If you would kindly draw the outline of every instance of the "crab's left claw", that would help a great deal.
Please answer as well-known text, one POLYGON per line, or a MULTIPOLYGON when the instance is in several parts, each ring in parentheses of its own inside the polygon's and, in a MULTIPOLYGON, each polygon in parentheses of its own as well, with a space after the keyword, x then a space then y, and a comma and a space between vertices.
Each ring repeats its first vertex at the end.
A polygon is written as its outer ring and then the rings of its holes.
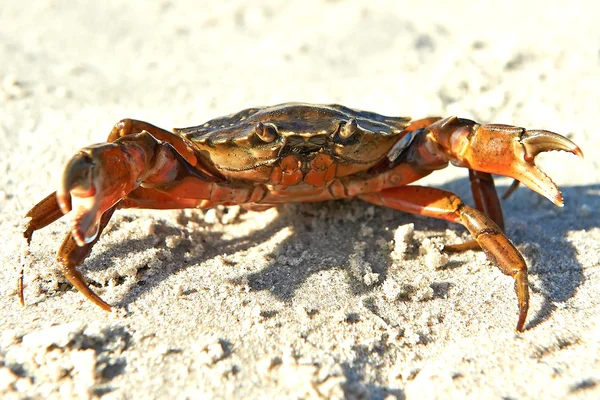
POLYGON ((466 167, 478 171, 512 177, 548 199, 558 206, 564 205, 562 196, 558 188, 550 178, 535 165, 534 159, 540 153, 550 151, 565 151, 583 157, 581 149, 570 140, 558 134, 543 130, 528 130, 515 126, 495 124, 481 125, 469 120, 450 117, 435 123, 427 128, 429 137, 433 140, 455 165, 466 167))
POLYGON ((83 151, 72 157, 67 165, 63 174, 61 185, 57 193, 57 200, 62 212, 65 214, 71 211, 72 207, 71 198, 71 190, 79 196, 86 197, 91 196, 95 193, 95 188, 93 184, 92 178, 94 163, 89 154, 83 151))
POLYGON ((60 187, 56 194, 58 204, 63 213, 73 211, 71 230, 72 236, 78 246, 82 246, 93 241, 97 236, 101 217, 107 210, 138 185, 137 177, 133 172, 135 165, 131 161, 132 157, 125 148, 114 143, 104 143, 84 148, 71 158, 65 169, 60 187))
POLYGON ((69 212, 73 209, 73 202, 75 205, 75 216, 73 217, 72 230, 73 236, 79 245, 90 242, 96 237, 98 222, 101 213, 98 212, 98 198, 96 195, 96 184, 94 175, 95 163, 89 151, 82 150, 71 159, 65 168, 63 175, 61 184, 56 194, 58 203, 61 210, 65 214, 69 212))

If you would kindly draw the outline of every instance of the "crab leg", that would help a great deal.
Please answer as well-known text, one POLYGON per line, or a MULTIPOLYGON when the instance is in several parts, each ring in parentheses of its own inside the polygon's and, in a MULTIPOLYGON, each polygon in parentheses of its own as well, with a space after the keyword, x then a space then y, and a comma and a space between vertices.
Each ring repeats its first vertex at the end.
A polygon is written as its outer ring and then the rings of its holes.
POLYGON ((25 218, 27 219, 23 233, 23 234, 27 241, 27 244, 30 244, 32 238, 33 232, 42 228, 54 222, 63 216, 63 213, 58 205, 56 194, 56 192, 53 192, 34 206, 33 208, 28 211, 25 218))
POLYGON ((466 227, 478 244, 503 273, 513 277, 515 281, 515 290, 518 298, 519 314, 516 330, 522 332, 528 311, 529 299, 527 266, 520 253, 492 220, 480 211, 465 205, 459 197, 450 192, 439 189, 416 186, 406 186, 395 188, 387 189, 380 192, 360 195, 358 197, 369 202, 407 212, 446 220, 459 223, 466 227))
MULTIPOLYGON (((481 211, 492 219, 503 232, 504 230, 504 220, 501 206, 492 175, 487 173, 469 169, 469 176, 472 192, 476 207, 480 211, 481 211)), ((480 250, 479 246, 475 240, 471 240, 466 242, 452 245, 445 245, 443 250, 447 252, 460 252, 470 250, 480 250)))
POLYGON ((491 218, 503 232, 504 228, 504 220, 500 201, 494 182, 492 175, 488 173, 470 169, 469 172, 469 177, 471 185, 471 188, 476 208, 491 218))
POLYGON ((120 138, 145 131, 149 133, 158 140, 167 142, 171 144, 179 154, 183 156, 188 163, 193 166, 198 162, 193 152, 182 137, 146 122, 132 119, 124 119, 115 124, 108 137, 106 142, 112 142, 116 141, 120 138))
MULTIPOLYGON (((84 282, 82 276, 75 268, 78 264, 79 266, 89 254, 93 246, 99 238, 101 233, 108 223, 113 213, 117 206, 115 205, 105 212, 102 216, 99 223, 98 233, 95 239, 81 247, 77 245, 71 233, 67 234, 57 254, 57 260, 60 270, 71 283, 90 300, 101 307, 106 310, 110 310, 110 306, 92 292, 84 282)), ((30 218, 26 225, 26 229, 23 233, 29 245, 34 231, 38 230, 59 219, 63 214, 56 199, 56 193, 53 193, 37 204, 25 216, 30 218)), ((18 294, 21 305, 24 305, 24 277, 22 269, 18 281, 18 294)))
POLYGON ((98 232, 95 238, 90 242, 80 247, 76 242, 71 233, 68 233, 59 249, 57 256, 57 261, 60 269, 63 274, 75 288, 79 291, 88 299, 106 311, 111 311, 111 306, 105 302, 89 288, 89 286, 84 282, 82 274, 75 268, 82 263, 89 255, 92 248, 99 239, 102 232, 108 223, 118 205, 118 204, 105 211, 99 222, 98 232))
MULTIPOLYGON (((33 233, 38 230, 54 222, 63 216, 56 197, 56 192, 53 192, 30 209, 26 215, 26 221, 23 233, 28 246, 31 242, 33 233)), ((20 304, 24 307, 24 264, 22 262, 17 283, 17 288, 20 304)))
POLYGON ((179 199, 168 194, 149 189, 139 188, 130 193, 126 198, 120 201, 104 213, 101 217, 96 238, 92 241, 80 247, 70 233, 65 238, 57 254, 57 260, 60 270, 73 286, 92 302, 107 311, 111 311, 111 306, 94 293, 84 281, 81 273, 76 269, 89 255, 92 248, 99 239, 102 232, 108 223, 113 214, 116 209, 131 208, 172 209, 190 208, 195 206, 199 201, 195 199, 179 199))
MULTIPOLYGON (((70 283, 88 299, 106 311, 110 311, 112 307, 94 293, 85 282, 82 275, 76 268, 83 263, 88 256, 116 209, 129 208, 164 209, 198 208, 212 207, 212 203, 205 205, 206 201, 200 201, 196 199, 181 199, 166 193, 140 187, 131 192, 127 197, 120 201, 104 213, 100 220, 96 238, 80 247, 70 232, 65 238, 57 254, 57 262, 60 270, 70 283)), ((27 231, 23 233, 29 242, 32 232, 45 226, 63 216, 56 200, 55 192, 37 205, 27 214, 35 222, 28 224, 27 231), (53 221, 48 221, 45 212, 54 217, 53 221), (49 207, 52 203, 55 207, 49 207)), ((21 273, 18 284, 19 301, 24 305, 24 295, 23 274, 21 273)))
POLYGON ((204 208, 199 206, 200 203, 207 200, 203 200, 188 198, 180 198, 168 193, 142 187, 139 187, 127 195, 124 199, 119 202, 118 209, 132 208, 155 209, 161 209, 165 210, 172 209, 197 208, 204 208))

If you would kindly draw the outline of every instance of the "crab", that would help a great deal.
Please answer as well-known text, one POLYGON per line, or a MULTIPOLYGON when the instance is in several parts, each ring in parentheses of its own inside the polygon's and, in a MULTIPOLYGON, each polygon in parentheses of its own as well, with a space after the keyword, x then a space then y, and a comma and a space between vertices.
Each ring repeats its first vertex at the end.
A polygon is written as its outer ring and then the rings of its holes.
MULTIPOLYGON (((167 131, 142 121, 125 119, 115 124, 106 142, 89 146, 78 151, 66 165, 59 188, 28 211, 23 234, 29 245, 34 231, 49 225, 69 212, 73 215, 69 232, 58 250, 57 261, 61 272, 85 297, 108 312, 112 308, 90 289, 77 269, 90 253, 116 209, 132 208, 161 209, 209 208, 221 205, 237 205, 254 210, 263 210, 286 202, 309 202, 357 198, 373 204, 462 224, 474 238, 464 243, 444 246, 450 252, 481 249, 502 272, 514 279, 518 308, 517 331, 523 331, 529 305, 528 272, 525 260, 505 234, 502 208, 491 174, 510 177, 562 207, 564 203, 561 193, 549 177, 536 167, 534 159, 541 152, 561 150, 583 157, 581 149, 569 139, 550 131, 526 129, 508 125, 491 124, 483 125, 468 119, 431 117, 418 120, 402 117, 391 117, 341 106, 287 103, 269 107, 247 109, 194 127, 167 131), (411 184, 450 163, 468 169, 475 208, 468 206, 457 195, 445 190, 411 184)), ((23 275, 21 271, 18 292, 23 305, 23 275)))

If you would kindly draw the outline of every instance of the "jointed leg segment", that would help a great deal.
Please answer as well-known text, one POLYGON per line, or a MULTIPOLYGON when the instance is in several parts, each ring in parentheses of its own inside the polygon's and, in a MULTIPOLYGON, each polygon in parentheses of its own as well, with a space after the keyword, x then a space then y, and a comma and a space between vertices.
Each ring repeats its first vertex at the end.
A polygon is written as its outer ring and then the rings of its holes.
POLYGON ((515 290, 518 298, 519 310, 519 317, 516 330, 522 332, 527 314, 529 301, 527 266, 522 256, 494 221, 480 211, 465 205, 459 197, 452 193, 440 189, 415 186, 407 186, 388 189, 378 193, 359 195, 360 198, 369 202, 411 213, 442 219, 453 222, 460 223, 467 228, 477 243, 504 274, 511 276, 515 279, 515 290))
MULTIPOLYGON (((497 224, 500 230, 504 231, 504 222, 502 210, 499 197, 497 193, 493 178, 491 174, 469 169, 469 177, 473 196, 475 203, 476 209, 482 212, 489 217, 497 224)), ((481 250, 475 239, 463 243, 448 245, 444 245, 444 251, 449 252, 460 252, 470 250, 481 250)))
POLYGON ((92 241, 81 246, 78 245, 71 234, 68 233, 59 249, 57 256, 57 260, 59 268, 63 274, 75 288, 81 292, 84 296, 103 309, 107 311, 111 311, 111 306, 104 301, 90 289, 88 285, 84 282, 82 274, 75 268, 82 263, 89 255, 92 248, 99 239, 103 230, 107 225, 118 205, 118 204, 105 211, 100 220, 97 235, 92 241))

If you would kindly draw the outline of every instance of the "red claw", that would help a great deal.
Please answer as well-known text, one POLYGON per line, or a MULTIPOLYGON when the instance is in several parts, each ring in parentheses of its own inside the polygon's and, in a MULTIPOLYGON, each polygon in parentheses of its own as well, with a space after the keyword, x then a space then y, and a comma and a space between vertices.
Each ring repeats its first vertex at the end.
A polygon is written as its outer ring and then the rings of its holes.
POLYGON ((131 171, 135 167, 127 148, 111 143, 90 146, 81 150, 68 163, 63 174, 62 183, 56 195, 59 206, 63 213, 73 212, 71 227, 71 233, 77 245, 81 247, 95 239, 99 229, 99 223, 103 213, 121 199, 123 195, 137 186, 136 177, 131 171))

